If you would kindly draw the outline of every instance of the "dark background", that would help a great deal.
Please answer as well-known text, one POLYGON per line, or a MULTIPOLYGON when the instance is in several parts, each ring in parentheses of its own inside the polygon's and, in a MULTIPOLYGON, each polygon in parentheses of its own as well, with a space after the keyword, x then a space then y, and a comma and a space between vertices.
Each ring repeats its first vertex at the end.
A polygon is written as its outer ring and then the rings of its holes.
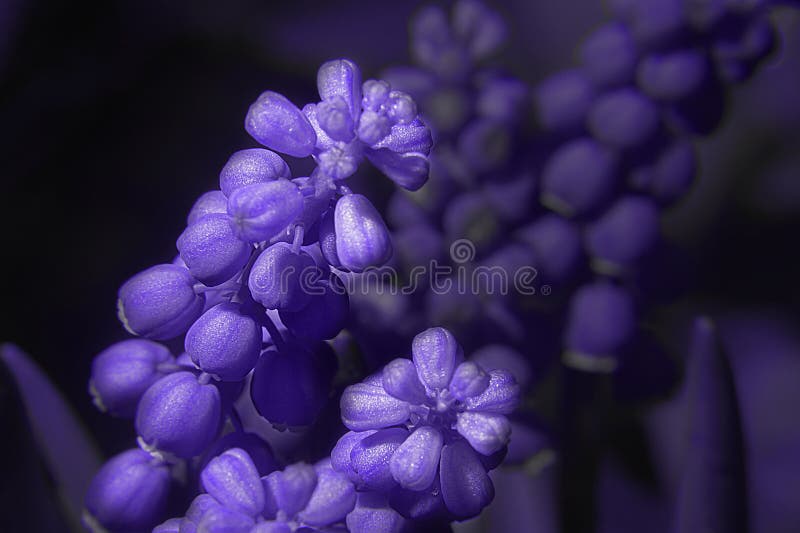
MULTIPOLYGON (((125 279, 148 266, 171 259, 188 211, 197 195, 216 186, 218 172, 232 151, 256 145, 242 129, 246 109, 263 89, 277 90, 299 103, 315 100, 315 72, 319 62, 336 57, 353 57, 368 76, 376 76, 382 66, 407 62, 407 19, 420 2, 263 2, 240 0, 221 3, 108 1, 74 2, 7 0, 0 10, 0 248, 2 270, 0 341, 13 341, 32 354, 68 398, 106 456, 132 445, 132 424, 100 414, 93 407, 86 389, 92 357, 106 346, 125 337, 115 313, 116 290, 125 279)), ((687 284, 698 299, 720 306, 770 306, 796 318, 800 292, 797 234, 800 229, 800 102, 800 43, 796 19, 785 23, 795 31, 779 60, 731 101, 735 110, 718 136, 702 145, 703 181, 691 198, 668 216, 667 233, 685 252, 689 273, 687 284)), ((499 60, 522 78, 531 82, 568 65, 582 35, 604 17, 599 1, 575 0, 560 2, 507 1, 494 3, 512 20, 512 39, 499 60)), ((9 419, 20 429, 24 424, 4 400, 9 419)), ((24 450, 28 439, 20 434, 15 445, 24 450)))

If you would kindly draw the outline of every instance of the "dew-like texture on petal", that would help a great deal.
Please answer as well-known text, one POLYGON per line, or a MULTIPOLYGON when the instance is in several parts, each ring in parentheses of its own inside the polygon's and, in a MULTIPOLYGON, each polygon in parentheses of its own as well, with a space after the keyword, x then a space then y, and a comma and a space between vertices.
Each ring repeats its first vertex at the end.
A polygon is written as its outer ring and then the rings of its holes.
POLYGON ((228 213, 232 219, 232 227, 238 237, 246 242, 258 242, 268 240, 277 234, 296 219, 301 214, 303 207, 303 196, 296 184, 288 180, 279 179, 263 183, 257 183, 240 188, 232 193, 228 202, 228 213))
POLYGON ((382 385, 385 391, 397 399, 415 404, 422 404, 426 401, 427 397, 425 389, 419 379, 415 365, 410 359, 399 358, 392 361, 385 366, 382 372, 382 385))
POLYGON ((660 233, 660 211, 653 201, 645 197, 627 196, 616 201, 609 210, 587 227, 585 238, 586 246, 590 255, 596 260, 609 265, 613 268, 630 266, 639 259, 654 246, 660 233))
POLYGON ((403 428, 391 428, 381 430, 363 439, 354 445, 350 455, 352 467, 359 479, 359 488, 378 491, 388 491, 396 484, 390 468, 390 462, 393 454, 408 436, 408 431, 403 428))
POLYGON ((439 327, 435 327, 426 330, 418 334, 412 341, 412 357, 420 379, 429 389, 442 389, 448 386, 455 368, 463 359, 463 351, 454 336, 446 329, 439 327))
POLYGON ((194 374, 187 372, 177 372, 164 377, 150 387, 140 401, 136 418, 136 426, 137 432, 148 446, 184 458, 189 458, 199 454, 213 441, 220 421, 220 397, 218 389, 212 385, 201 385, 194 374))
POLYGON ((633 88, 624 88, 606 94, 598 98, 589 110, 588 121, 589 130, 596 139, 612 147, 622 149, 630 149, 645 143, 657 132, 660 121, 658 108, 651 100, 633 88))
POLYGON ((326 62, 319 68, 317 76, 317 86, 319 94, 322 100, 326 100, 338 97, 342 98, 345 102, 352 118, 357 118, 360 109, 362 96, 361 89, 361 72, 357 65, 348 59, 339 59, 326 62))
POLYGON ((223 192, 218 190, 213 190, 202 194, 193 205, 187 217, 187 225, 191 225, 204 216, 210 214, 227 212, 227 198, 223 192))
POLYGON ((410 405, 388 394, 382 387, 365 383, 359 383, 346 388, 341 398, 340 405, 342 421, 346 427, 354 431, 360 431, 372 429, 379 429, 405 422, 410 414, 410 405))
POLYGON ((264 492, 258 472, 250 457, 243 449, 233 448, 211 460, 201 473, 202 487, 224 506, 230 509, 252 516, 259 514, 264 506, 264 492))
POLYGON ((218 377, 224 381, 238 381, 244 378, 253 368, 260 353, 262 341, 262 329, 255 319, 243 311, 240 304, 232 303, 222 303, 206 311, 192 326, 187 333, 184 346, 194 363, 203 371, 218 377))
POLYGON ((306 277, 316 266, 311 256, 304 252, 295 253, 290 244, 279 242, 271 246, 262 252, 252 266, 248 280, 248 287, 254 299, 268 309, 276 309, 290 311, 298 311, 308 304, 310 297, 309 291, 303 284, 306 277))
POLYGON ((244 267, 250 255, 251 247, 237 237, 227 214, 214 213, 204 216, 185 229, 178 239, 176 245, 182 259, 193 276, 203 283, 208 286, 215 286, 231 278, 244 267))
POLYGON ((534 97, 539 123, 545 130, 554 131, 573 131, 578 129, 583 125, 587 113, 595 95, 593 86, 582 71, 575 69, 556 74, 541 83, 535 90, 534 97))
POLYGON ((467 361, 462 363, 456 368, 449 386, 449 390, 457 400, 463 401, 468 398, 481 394, 489 386, 489 375, 479 365, 472 361, 467 361))
POLYGON ((271 493, 272 499, 280 510, 284 512, 289 517, 293 517, 307 505, 312 496, 318 481, 317 473, 312 465, 301 463, 297 463, 287 466, 284 470, 274 472, 263 479, 265 489, 271 493))
POLYGON ((285 161, 277 154, 269 150, 258 148, 239 150, 232 154, 220 173, 220 188, 224 196, 228 197, 236 190, 242 187, 256 183, 262 183, 282 178, 287 179, 291 177, 290 169, 285 161))
POLYGON ((360 272, 369 267, 375 267, 383 265, 392 255, 391 236, 381 216, 369 200, 361 194, 349 194, 339 199, 336 205, 334 215, 334 224, 336 239, 336 252, 340 263, 345 268, 356 272, 360 272))
POLYGON ((98 407, 118 416, 130 417, 134 415, 139 400, 149 386, 160 378, 161 374, 158 370, 158 365, 167 362, 172 358, 168 349, 164 346, 151 341, 140 339, 129 339, 117 343, 107 348, 95 357, 92 363, 90 390, 98 407))
POLYGON ((616 356, 618 351, 629 339, 633 333, 636 319, 633 301, 626 290, 607 283, 599 282, 579 288, 572 297, 565 336, 565 342, 567 349, 586 355, 595 356, 616 356))
POLYGON ((297 157, 306 157, 312 154, 316 143, 316 135, 314 129, 304 114, 284 96, 271 91, 266 91, 259 96, 255 103, 250 106, 245 121, 245 129, 253 138, 263 145, 275 151, 297 157))
POLYGON ((273 424, 297 427, 310 425, 315 419, 327 400, 336 368, 335 357, 329 347, 322 342, 310 349, 295 343, 287 343, 281 350, 271 349, 264 352, 256 364, 251 384, 251 397, 256 408, 261 415, 273 424))
POLYGON ((431 132, 427 125, 418 119, 408 124, 397 124, 391 127, 390 133, 375 144, 370 147, 376 149, 386 148, 394 152, 401 153, 416 152, 424 155, 428 155, 432 149, 433 143, 431 132))
POLYGON ((475 451, 465 441, 457 440, 452 443, 444 446, 441 453, 440 476, 442 495, 445 506, 457 519, 465 519, 475 516, 494 499, 494 487, 475 451))
POLYGON ((416 491, 427 489, 432 485, 436 477, 443 441, 442 433, 435 428, 428 426, 422 426, 414 431, 397 449, 392 456, 390 463, 390 468, 393 478, 404 488, 416 491))
POLYGON ((197 528, 197 533, 249 533, 255 522, 253 518, 240 512, 222 507, 210 509, 199 522, 197 528))
POLYGON ((93 478, 85 497, 85 508, 95 520, 110 531, 135 532, 152 528, 162 519, 170 486, 170 472, 167 466, 154 460, 148 453, 138 449, 131 449, 115 456, 108 461, 93 478))
POLYGON ((499 451, 508 444, 511 432, 511 426, 506 416, 477 412, 459 412, 456 428, 459 434, 463 436, 477 452, 487 456, 499 451))
POLYGON ((376 432, 376 430, 358 431, 350 431, 341 437, 337 442, 330 454, 332 468, 347 475, 350 480, 355 483, 359 481, 357 473, 353 470, 350 455, 353 448, 360 441, 376 432))
POLYGON ((652 54, 644 58, 637 68, 637 84, 644 93, 658 101, 669 102, 677 101, 689 96, 697 90, 707 77, 709 68, 708 61, 704 55, 695 50, 682 50, 663 54, 652 54))
POLYGON ((355 486, 350 482, 345 474, 333 470, 329 461, 324 461, 315 465, 318 481, 310 500, 303 510, 299 513, 298 518, 304 524, 317 527, 323 527, 342 521, 354 507, 356 502, 356 493, 355 486))
POLYGON ((543 168, 542 181, 542 202, 548 207, 564 215, 569 216, 582 214, 598 206, 610 196, 616 185, 617 177, 617 158, 613 152, 591 139, 583 138, 565 144, 553 153, 543 168))
POLYGON ((510 371, 499 369, 489 371, 490 380, 489 384, 485 391, 478 396, 467 399, 465 403, 468 410, 485 412, 499 414, 509 414, 515 410, 520 400, 520 388, 510 371))
POLYGON ((367 150, 366 156, 379 170, 399 186, 407 190, 415 191, 421 188, 427 181, 430 168, 428 159, 424 154, 415 152, 403 153, 398 153, 388 149, 381 149, 377 150, 367 150))
POLYGON ((196 281, 185 267, 168 264, 154 266, 133 276, 120 289, 118 295, 118 316, 126 329, 133 334, 156 340, 166 340, 183 334, 202 312, 205 300, 203 294, 196 294, 193 288, 196 281))
POLYGON ((307 290, 311 293, 308 304, 298 311, 279 310, 280 319, 291 332, 300 338, 318 340, 326 340, 333 339, 345 326, 349 317, 349 297, 341 280, 336 275, 331 274, 329 280, 322 280, 313 285, 307 290))
POLYGON ((580 52, 581 63, 586 74, 593 83, 599 86, 615 86, 624 84, 632 81, 638 58, 636 47, 633 38, 628 29, 623 23, 613 22, 599 28, 586 39, 581 47, 580 52))

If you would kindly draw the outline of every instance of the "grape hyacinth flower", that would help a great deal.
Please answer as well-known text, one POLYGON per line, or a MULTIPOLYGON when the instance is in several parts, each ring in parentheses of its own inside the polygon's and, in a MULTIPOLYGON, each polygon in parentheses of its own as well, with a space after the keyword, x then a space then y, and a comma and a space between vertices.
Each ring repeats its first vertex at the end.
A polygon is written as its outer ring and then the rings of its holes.
POLYGON ((424 518, 439 515, 457 519, 465 519, 476 515, 491 502, 494 492, 487 471, 495 467, 504 455, 510 438, 511 426, 506 416, 517 407, 520 391, 512 375, 504 370, 485 371, 476 363, 464 360, 463 351, 450 332, 443 328, 431 328, 415 336, 412 347, 412 360, 399 358, 386 365, 380 373, 346 389, 341 400, 342 421, 350 431, 339 440, 331 455, 333 468, 346 474, 359 489, 390 494, 390 503, 407 518, 424 518), (409 502, 425 499, 430 500, 421 506, 409 502))

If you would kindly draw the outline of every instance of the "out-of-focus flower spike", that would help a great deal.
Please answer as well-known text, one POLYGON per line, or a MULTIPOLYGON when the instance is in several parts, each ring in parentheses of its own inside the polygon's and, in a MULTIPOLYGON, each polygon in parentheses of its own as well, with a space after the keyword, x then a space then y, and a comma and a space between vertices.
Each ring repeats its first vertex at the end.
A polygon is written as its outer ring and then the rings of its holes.
POLYGON ((708 318, 701 317, 695 320, 692 329, 687 362, 687 382, 690 410, 690 443, 675 512, 675 532, 680 533, 698 533, 704 531, 724 531, 734 533, 746 531, 748 522, 746 514, 747 504, 743 443, 737 396, 730 363, 719 345, 714 325, 708 318))
POLYGON ((686 49, 660 54, 651 54, 644 58, 639 65, 637 71, 637 84, 644 93, 657 101, 666 102, 680 101, 694 93, 707 81, 710 74, 709 61, 703 53, 692 49, 686 49))
POLYGON ((535 266, 545 280, 549 283, 558 283, 566 281, 576 272, 583 256, 580 230, 578 225, 555 213, 550 213, 542 216, 517 231, 516 238, 531 247, 535 257, 535 266))
POLYGON ((0 360, 14 378, 34 436, 53 478, 66 498, 65 502, 74 524, 79 522, 83 506, 83 496, 90 485, 93 474, 100 468, 100 458, 95 446, 64 398, 36 363, 16 345, 5 343, 0 345, 0 360))
POLYGON ((357 65, 348 59, 339 59, 326 62, 319 68, 317 76, 317 84, 319 95, 323 101, 330 100, 340 97, 346 102, 353 123, 357 121, 361 106, 362 94, 361 72, 357 65))
POLYGON ((580 50, 581 63, 585 73, 594 84, 600 87, 610 87, 619 86, 632 81, 638 59, 637 47, 627 26, 619 22, 612 22, 601 27, 593 32, 583 43, 580 50))
POLYGON ((691 142, 682 140, 676 142, 662 151, 652 165, 634 170, 629 177, 629 182, 632 187, 648 193, 657 201, 662 204, 668 204, 678 199, 688 191, 696 176, 698 163, 695 149, 691 142))
POLYGON ((651 139, 658 130, 660 122, 660 115, 657 106, 648 98, 633 88, 624 88, 603 94, 594 102, 588 113, 587 121, 589 130, 597 140, 617 149, 632 149, 645 143, 651 139))
POLYGON ((266 91, 259 96, 255 103, 250 106, 245 121, 245 130, 258 142, 275 151, 297 157, 306 157, 312 154, 316 145, 316 134, 314 129, 300 109, 282 95, 271 91, 266 91))
POLYGON ((579 131, 583 126, 590 107, 595 97, 595 89, 582 70, 574 69, 555 74, 539 84, 534 93, 534 101, 540 126, 547 131, 566 133, 574 133, 579 131))
POLYGON ((508 31, 504 19, 496 12, 490 9, 483 3, 478 0, 459 0, 453 7, 452 23, 454 34, 465 43, 473 59, 478 61, 488 56, 497 50, 506 40, 508 31))

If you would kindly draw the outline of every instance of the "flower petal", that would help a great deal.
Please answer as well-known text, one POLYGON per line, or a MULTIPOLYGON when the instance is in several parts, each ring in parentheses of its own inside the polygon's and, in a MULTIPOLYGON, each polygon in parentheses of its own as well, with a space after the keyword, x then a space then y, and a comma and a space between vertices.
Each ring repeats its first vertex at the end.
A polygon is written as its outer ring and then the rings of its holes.
POLYGON ((488 387, 490 379, 488 374, 477 364, 471 361, 467 361, 460 364, 456 369, 449 385, 449 389, 456 399, 463 401, 467 398, 476 396, 482 393, 488 387))
POLYGON ((382 382, 384 390, 396 398, 415 404, 423 404, 427 398, 425 390, 418 377, 415 365, 411 360, 403 358, 399 358, 392 361, 385 366, 382 372, 382 382))
POLYGON ((418 118, 409 124, 397 124, 393 126, 388 134, 370 147, 376 150, 386 148, 394 152, 402 154, 410 152, 418 152, 428 156, 433 144, 432 134, 429 127, 418 118))
POLYGON ((402 188, 412 191, 416 191, 426 183, 429 173, 429 163, 427 158, 424 154, 415 152, 398 153, 386 148, 376 150, 366 150, 366 156, 380 171, 402 188))
POLYGON ((488 456, 500 450, 508 444, 511 432, 511 426, 506 416, 472 412, 459 413, 456 429, 470 444, 475 450, 484 455, 488 456))
POLYGON ((405 525, 405 519, 396 511, 389 506, 384 496, 376 493, 365 492, 359 493, 356 508, 346 516, 346 523, 348 530, 352 533, 401 533, 405 525))
POLYGON ((421 381, 428 387, 432 389, 442 389, 447 387, 451 380, 454 369, 463 359, 463 350, 454 337, 448 330, 440 327, 435 327, 422 332, 413 339, 412 346, 412 357, 421 381))
POLYGON ((317 75, 317 85, 320 97, 325 101, 339 96, 347 103, 351 116, 355 120, 358 116, 361 104, 361 73, 357 65, 351 61, 346 59, 327 61, 320 68, 317 75))
POLYGON ((383 388, 361 383, 346 387, 340 402, 342 420, 345 426, 354 431, 361 431, 371 429, 379 429, 405 422, 410 414, 410 405, 387 394, 383 388))
POLYGON ((478 396, 466 399, 466 406, 469 411, 480 411, 499 414, 511 414, 519 403, 520 388, 513 376, 509 371, 497 369, 489 372, 490 378, 489 385, 485 391, 478 396))
POLYGON ((390 462, 390 469, 393 477, 404 488, 416 491, 424 490, 432 485, 435 479, 441 451, 443 444, 443 437, 437 429, 429 426, 424 426, 415 430, 399 447, 394 453, 390 462))
POLYGON ((312 154, 316 144, 316 133, 304 114, 295 105, 282 95, 271 91, 266 91, 259 96, 255 103, 250 106, 245 121, 245 129, 254 139, 268 148, 283 153, 297 157, 306 157, 312 154))
POLYGON ((252 516, 259 514, 264 506, 264 492, 258 472, 253 462, 247 453, 239 448, 232 448, 210 461, 200 475, 204 489, 226 507, 233 510, 252 516))
POLYGON ((332 467, 330 461, 324 461, 315 465, 318 481, 310 500, 303 511, 298 516, 299 520, 308 525, 321 527, 326 526, 342 521, 355 505, 356 501, 356 495, 355 486, 350 482, 345 474, 335 471, 332 467))
POLYGON ((274 472, 262 479, 264 487, 269 494, 266 500, 272 500, 280 511, 285 512, 287 516, 292 517, 305 507, 311 498, 317 484, 317 475, 313 466, 303 463, 298 463, 288 466, 282 471, 274 472))
POLYGON ((440 468, 440 476, 443 500, 446 507, 458 519, 466 519, 475 516, 494 499, 494 487, 475 451, 464 441, 458 440, 443 447, 440 468))
POLYGON ((387 491, 396 485, 390 469, 390 461, 393 454, 408 436, 408 431, 403 428, 389 428, 377 432, 363 439, 354 446, 350 455, 353 468, 359 477, 361 486, 370 490, 387 491))

